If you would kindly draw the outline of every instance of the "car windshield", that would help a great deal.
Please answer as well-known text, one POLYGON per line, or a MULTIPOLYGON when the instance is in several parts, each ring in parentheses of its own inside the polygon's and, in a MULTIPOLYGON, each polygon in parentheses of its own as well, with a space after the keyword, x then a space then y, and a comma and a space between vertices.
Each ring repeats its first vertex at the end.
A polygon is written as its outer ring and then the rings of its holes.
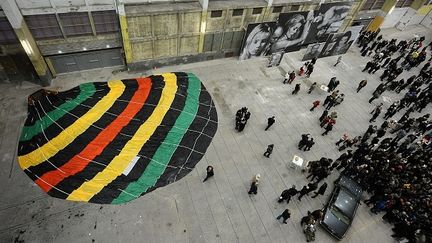
POLYGON ((336 217, 342 222, 347 225, 349 225, 350 221, 350 219, 340 211, 337 207, 333 206, 332 206, 330 210, 332 214, 336 217))

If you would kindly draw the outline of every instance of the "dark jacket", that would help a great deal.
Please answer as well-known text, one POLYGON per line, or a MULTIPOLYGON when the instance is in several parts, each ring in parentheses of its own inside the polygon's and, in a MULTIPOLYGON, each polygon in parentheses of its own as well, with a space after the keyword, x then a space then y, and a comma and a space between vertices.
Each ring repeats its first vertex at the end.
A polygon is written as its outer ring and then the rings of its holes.
POLYGON ((316 193, 323 195, 324 195, 324 194, 326 190, 328 185, 326 184, 328 183, 323 183, 325 184, 322 184, 318 190, 318 192, 316 193))

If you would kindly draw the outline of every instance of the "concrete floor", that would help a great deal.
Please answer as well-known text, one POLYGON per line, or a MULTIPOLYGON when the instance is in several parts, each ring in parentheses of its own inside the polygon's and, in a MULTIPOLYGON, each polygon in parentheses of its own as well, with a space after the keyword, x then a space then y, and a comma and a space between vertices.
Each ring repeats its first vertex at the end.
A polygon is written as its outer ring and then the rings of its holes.
MULTIPOLYGON (((56 78, 51 88, 61 90, 67 89, 84 82, 109 80, 142 76, 171 71, 183 71, 195 73, 207 87, 217 105, 219 118, 218 131, 205 156, 191 173, 183 179, 126 204, 117 206, 76 203, 49 197, 22 172, 17 163, 16 150, 19 133, 26 116, 26 97, 40 87, 25 82, 19 86, 3 83, 0 90, 0 152, 1 156, 0 181, 3 191, 0 195, 0 242, 248 242, 305 242, 299 221, 308 211, 322 208, 333 187, 333 181, 339 174, 334 172, 326 181, 331 185, 325 195, 313 199, 307 196, 300 202, 295 198, 288 206, 293 215, 286 226, 274 218, 285 209, 286 204, 278 204, 276 200, 282 190, 294 184, 299 188, 307 182, 304 174, 286 166, 295 153, 307 160, 315 160, 323 156, 335 159, 340 155, 334 143, 346 131, 352 136, 363 134, 368 125, 369 113, 378 102, 384 101, 386 107, 394 100, 401 96, 389 91, 371 105, 367 102, 378 83, 379 71, 374 76, 360 71, 368 59, 360 56, 357 47, 353 47, 343 58, 341 64, 333 68, 336 57, 319 59, 311 78, 297 78, 295 83, 302 82, 302 88, 297 96, 290 95, 295 85, 282 84, 282 73, 299 68, 304 50, 287 54, 279 67, 266 68, 267 60, 260 58, 240 62, 233 58, 163 68, 142 73, 113 72, 111 68, 63 75, 56 78), (317 123, 324 108, 309 112, 312 102, 317 99, 324 100, 326 93, 316 89, 310 96, 306 92, 311 83, 326 84, 332 76, 337 76, 341 83, 338 89, 347 95, 345 101, 335 109, 339 115, 335 129, 324 138, 320 135, 323 131, 317 123), (247 106, 252 114, 244 132, 239 134, 234 129, 234 114, 241 106, 247 106), (308 152, 299 151, 296 146, 301 134, 308 132, 316 139, 316 145, 308 152), (261 178, 258 194, 251 197, 247 194, 251 177, 260 172, 261 178), (205 183, 202 182, 207 164, 215 167, 215 176, 205 183), (275 149, 270 159, 264 158, 262 154, 269 143, 275 143, 275 149), (365 77, 370 82, 359 94, 354 93, 359 81, 365 77), (276 115, 276 124, 265 133, 267 117, 276 115)), ((361 205, 350 230, 342 242, 392 242, 390 225, 383 222, 379 216, 371 214, 365 205, 361 205)), ((383 30, 385 38, 412 38, 414 34, 426 36, 427 44, 432 38, 431 30, 417 26, 402 32, 393 29, 383 30)), ((316 242, 337 242, 322 229, 318 227, 316 242)), ((406 78, 417 72, 417 68, 401 75, 406 78)), ((380 116, 375 123, 380 125, 383 121, 380 116)), ((429 106, 424 112, 432 111, 429 106)))

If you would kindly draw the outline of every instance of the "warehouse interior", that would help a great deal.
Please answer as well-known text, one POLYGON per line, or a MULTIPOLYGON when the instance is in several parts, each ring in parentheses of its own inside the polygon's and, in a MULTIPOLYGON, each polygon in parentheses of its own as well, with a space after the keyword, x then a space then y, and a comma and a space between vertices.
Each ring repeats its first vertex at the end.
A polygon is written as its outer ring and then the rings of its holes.
MULTIPOLYGON (((0 196, 0 242, 294 242, 306 242, 299 219, 316 209, 325 207, 327 198, 323 196, 315 200, 305 197, 301 202, 294 198, 288 206, 275 203, 281 191, 295 184, 299 190, 305 183, 307 173, 286 166, 294 154, 309 160, 317 160, 323 156, 336 159, 340 153, 333 145, 345 131, 359 135, 369 126, 370 111, 376 106, 367 102, 376 86, 381 83, 379 76, 360 71, 371 57, 361 56, 361 48, 353 44, 343 56, 341 63, 336 67, 337 56, 319 58, 311 77, 297 77, 303 84, 299 97, 290 95, 294 86, 280 86, 287 74, 303 66, 303 59, 308 49, 306 44, 291 52, 286 52, 276 66, 269 64, 268 57, 261 56, 245 60, 238 60, 250 30, 247 26, 255 26, 260 23, 277 22, 280 16, 297 12, 317 12, 322 5, 348 3, 350 9, 336 32, 342 33, 356 26, 362 31, 379 32, 383 39, 408 40, 424 36, 424 48, 432 41, 432 0, 132 0, 0 0, 0 117, 1 153, 0 180, 4 190, 0 196), (58 92, 69 90, 87 82, 103 82, 141 78, 171 72, 193 73, 199 78, 210 94, 218 113, 218 130, 201 161, 184 178, 127 203, 116 205, 66 201, 50 196, 39 188, 19 165, 17 151, 22 127, 26 125, 28 97, 42 89, 58 92), (315 82, 324 86, 333 75, 342 81, 339 87, 346 95, 345 105, 338 106, 338 114, 343 118, 332 133, 317 143, 310 153, 298 152, 295 147, 301 134, 308 132, 321 135, 321 130, 310 117, 318 114, 309 112, 310 105, 316 98, 307 95, 305 90, 315 82), (235 110, 247 105, 252 112, 252 122, 241 135, 234 131, 235 110), (258 172, 262 177, 257 197, 248 195, 250 178, 258 172), (287 225, 281 225, 274 219, 287 206, 291 211, 291 218, 287 225), (276 142, 275 152, 271 160, 261 158, 266 146, 276 142), (215 167, 215 177, 204 184, 202 180, 209 165, 215 167), (267 118, 276 115, 276 126, 264 133, 267 118), (368 79, 369 85, 360 93, 354 91, 362 78, 368 79)), ((356 219, 342 242, 400 242, 391 237, 393 226, 369 211, 362 201, 357 211, 356 219)), ((316 242, 339 242, 319 227, 316 242)), ((402 94, 392 93, 379 98, 386 108, 402 94)), ((419 72, 423 64, 403 74, 405 79, 419 72)), ((327 180, 331 189, 338 175, 331 174, 327 180)), ((431 114, 430 104, 420 115, 431 114)), ((325 92, 317 88, 314 92, 324 97, 325 92)), ((329 188, 325 195, 332 193, 329 188)))

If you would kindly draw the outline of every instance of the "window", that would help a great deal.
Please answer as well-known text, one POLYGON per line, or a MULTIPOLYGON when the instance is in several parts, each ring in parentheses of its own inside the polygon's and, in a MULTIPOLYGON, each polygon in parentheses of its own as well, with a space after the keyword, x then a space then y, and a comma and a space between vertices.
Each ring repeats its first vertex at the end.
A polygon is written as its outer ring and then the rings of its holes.
POLYGON ((66 36, 92 35, 92 31, 89 19, 88 14, 87 12, 78 12, 74 13, 67 13, 59 14, 60 19, 66 36))
POLYGON ((242 16, 243 14, 243 9, 234 9, 232 15, 233 16, 242 16))
POLYGON ((252 14, 254 15, 259 14, 261 14, 263 8, 253 8, 252 14))
POLYGON ((276 6, 275 8, 274 6, 272 13, 281 13, 283 8, 283 6, 276 6))
POLYGON ((403 4, 403 7, 407 7, 411 6, 411 4, 415 1, 413 0, 405 0, 403 4))
POLYGON ((366 0, 364 4, 363 5, 361 10, 370 10, 374 4, 375 2, 375 0, 366 0))
POLYGON ((18 40, 13 29, 8 20, 6 17, 0 17, 0 44, 8 44, 17 43, 18 41, 18 40))
POLYGON ((28 27, 32 33, 34 38, 38 40, 40 39, 44 39, 63 38, 63 36, 58 23, 57 20, 56 16, 53 14, 48 14, 44 15, 36 15, 26 16, 24 17, 28 27))
POLYGON ((96 31, 97 34, 103 33, 107 33, 118 32, 119 30, 119 26, 117 16, 115 11, 100 11, 96 12, 92 12, 92 14, 96 31))
POLYGON ((395 7, 398 8, 402 7, 404 3, 405 0, 401 0, 397 1, 397 2, 395 7))
POLYGON ((300 5, 292 5, 290 10, 292 11, 296 11, 300 9, 300 5))
POLYGON ((374 5, 373 5, 372 9, 381 9, 384 4, 385 0, 376 0, 374 5))
POLYGON ((222 17, 222 10, 218 10, 214 11, 211 11, 211 18, 215 18, 222 17))

